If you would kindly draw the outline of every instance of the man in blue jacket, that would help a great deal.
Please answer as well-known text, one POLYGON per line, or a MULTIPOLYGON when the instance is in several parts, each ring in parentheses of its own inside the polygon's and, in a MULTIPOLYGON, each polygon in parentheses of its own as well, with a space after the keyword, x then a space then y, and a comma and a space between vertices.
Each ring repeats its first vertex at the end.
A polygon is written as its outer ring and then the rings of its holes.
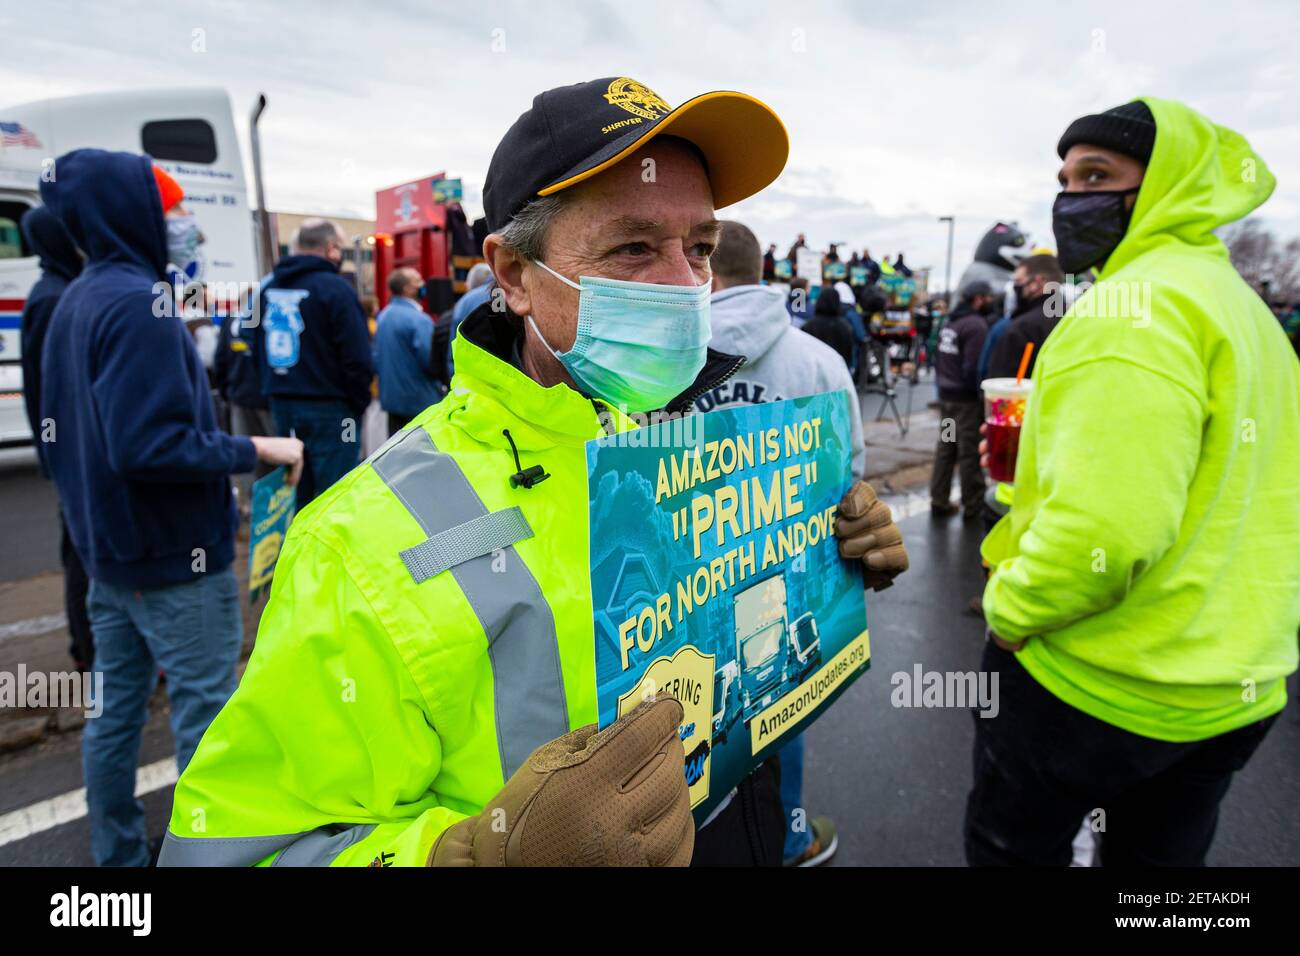
MULTIPOLYGON (((31 209, 22 219, 21 227, 31 249, 39 258, 42 276, 31 289, 23 309, 21 326, 24 402, 42 474, 49 477, 42 437, 44 429, 40 414, 41 357, 50 319, 60 297, 82 268, 81 255, 63 227, 49 210, 42 206, 31 209)), ((72 544, 60 509, 61 539, 61 561, 64 571, 64 599, 70 639, 69 650, 77 670, 85 672, 92 668, 94 656, 93 638, 86 610, 86 598, 89 580, 72 544)))
POLYGON ((102 712, 85 723, 83 761, 94 859, 101 865, 146 865, 148 856, 142 805, 133 797, 141 731, 160 667, 166 674, 179 771, 183 771, 205 730, 233 690, 242 631, 238 590, 233 570, 235 513, 229 474, 252 469, 257 459, 300 468, 301 442, 281 438, 233 438, 218 429, 205 371, 167 289, 167 241, 161 183, 146 156, 86 149, 65 154, 56 161, 57 176, 41 183, 42 199, 86 256, 85 270, 67 287, 50 320, 42 362, 40 417, 51 425, 44 456, 59 493, 71 539, 91 579, 87 609, 96 640, 96 668, 103 673, 102 712))
POLYGON ((335 223, 322 219, 309 219, 302 224, 295 238, 293 254, 279 261, 261 297, 263 391, 268 397, 279 435, 294 435, 305 443, 305 467, 296 498, 300 510, 360 462, 362 416, 370 401, 373 372, 369 332, 365 316, 354 290, 338 273, 347 239, 335 223))
POLYGON ((387 414, 389 435, 393 435, 427 407, 439 401, 446 392, 441 379, 442 368, 435 369, 434 340, 434 321, 421 307, 417 297, 422 281, 419 271, 409 268, 398 268, 389 275, 390 303, 378 314, 374 348, 375 367, 378 376, 380 405, 387 414))

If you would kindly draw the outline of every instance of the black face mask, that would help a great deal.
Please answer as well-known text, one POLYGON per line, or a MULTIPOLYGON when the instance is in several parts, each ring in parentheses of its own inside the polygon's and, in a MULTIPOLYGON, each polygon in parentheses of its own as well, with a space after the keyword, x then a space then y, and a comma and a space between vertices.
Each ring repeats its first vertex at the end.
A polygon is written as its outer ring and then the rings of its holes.
POLYGON ((1029 284, 1013 284, 1012 288, 1014 295, 1017 307, 1023 306, 1033 300, 1036 296, 1030 292, 1030 288, 1029 284))
POLYGON ((1078 274, 1105 261, 1123 238, 1129 225, 1131 213, 1125 202, 1126 196, 1139 192, 1135 189, 1059 193, 1053 205, 1053 229, 1058 249, 1058 259, 1062 270, 1068 274, 1078 274))

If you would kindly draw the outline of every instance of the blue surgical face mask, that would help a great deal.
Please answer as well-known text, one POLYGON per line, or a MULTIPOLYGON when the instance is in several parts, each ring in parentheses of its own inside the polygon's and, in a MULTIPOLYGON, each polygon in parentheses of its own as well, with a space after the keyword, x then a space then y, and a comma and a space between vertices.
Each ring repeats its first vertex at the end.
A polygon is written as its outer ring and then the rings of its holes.
POLYGON ((710 338, 710 283, 694 286, 667 285, 582 276, 577 284, 539 261, 535 264, 579 292, 577 335, 573 347, 562 354, 550 346, 530 315, 526 317, 537 335, 585 393, 631 412, 657 411, 692 384, 703 367, 710 338))

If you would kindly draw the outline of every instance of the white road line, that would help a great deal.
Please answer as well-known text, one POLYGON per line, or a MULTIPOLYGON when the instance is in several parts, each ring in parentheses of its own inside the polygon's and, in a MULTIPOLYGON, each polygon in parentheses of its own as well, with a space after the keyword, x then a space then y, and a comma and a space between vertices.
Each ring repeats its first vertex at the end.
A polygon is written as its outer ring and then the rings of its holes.
POLYGON ((0 625, 0 642, 16 637, 25 636, 34 636, 53 632, 67 627, 66 613, 61 612, 22 620, 10 624, 0 625))
MULTIPOLYGON (((85 787, 74 790, 8 813, 0 816, 0 846, 20 841, 55 827, 80 819, 88 814, 85 787)), ((169 757, 138 769, 135 793, 138 797, 174 784, 177 778, 175 757, 169 757)))
POLYGON ((881 499, 890 507, 895 523, 928 511, 930 507, 930 499, 928 493, 909 493, 905 495, 887 495, 881 499))

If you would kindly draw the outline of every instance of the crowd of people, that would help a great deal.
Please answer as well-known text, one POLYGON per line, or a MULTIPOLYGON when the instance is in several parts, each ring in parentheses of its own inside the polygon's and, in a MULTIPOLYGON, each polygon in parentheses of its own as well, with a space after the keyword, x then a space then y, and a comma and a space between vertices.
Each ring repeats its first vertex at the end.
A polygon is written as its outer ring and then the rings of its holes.
POLYGON ((763 255, 762 281, 788 291, 786 308, 795 326, 827 344, 841 355, 858 385, 869 380, 872 366, 866 360, 867 343, 875 337, 903 334, 909 337, 905 358, 924 360, 934 346, 930 338, 935 318, 943 316, 943 298, 930 298, 923 284, 918 283, 900 251, 892 264, 886 257, 877 262, 867 249, 852 252, 846 261, 839 256, 839 243, 831 243, 825 251, 815 252, 808 247, 805 233, 800 233, 784 259, 776 258, 777 244, 769 244, 763 255), (808 250, 814 261, 813 274, 799 270, 800 250, 808 250))
MULTIPOLYGON (((160 862, 205 865, 820 864, 837 851, 835 825, 803 813, 801 737, 761 764, 697 828, 687 802, 678 702, 662 696, 596 733, 584 488, 586 440, 635 428, 630 412, 692 413, 838 390, 850 393, 852 473, 834 524, 839 553, 879 592, 909 568, 900 530, 867 481, 858 392, 873 317, 911 308, 918 291, 904 259, 824 251, 818 276, 797 275, 805 236, 781 260, 744 225, 713 213, 766 187, 784 168, 788 145, 781 121, 746 96, 714 93, 632 128, 616 163, 602 132, 626 121, 606 79, 545 91, 505 134, 488 168, 483 196, 489 234, 462 298, 440 323, 424 308, 420 273, 396 268, 372 333, 356 290, 338 274, 345 238, 335 223, 311 219, 257 290, 255 311, 222 321, 209 374, 183 321, 158 316, 156 285, 194 236, 180 187, 145 156, 80 149, 62 157, 23 226, 46 271, 23 316, 32 428, 61 504, 77 664, 104 672, 105 713, 85 726, 84 759, 94 857, 100 865, 146 865, 152 857, 134 784, 147 699, 164 671, 181 775, 160 862), (243 624, 233 566, 238 513, 229 478, 285 466, 299 501, 247 672, 235 687, 243 624), (690 110, 702 126, 745 109, 747 142, 656 132, 663 119, 690 110), (377 394, 392 438, 363 463, 360 420, 377 394), (230 430, 219 427, 212 385, 230 408, 230 430)), ((1003 514, 985 537, 987 669, 1003 674, 1001 716, 978 727, 964 841, 971 864, 1064 864, 1084 815, 1106 806, 1105 862, 1188 865, 1205 861, 1222 795, 1285 704, 1285 676, 1296 669, 1300 522, 1300 372, 1267 308, 1236 275, 1212 230, 1263 203, 1273 179, 1243 141, 1178 103, 1147 99, 1072 123, 1060 141, 1061 190, 1053 213, 1058 255, 1033 254, 1016 265, 1011 314, 1001 317, 1002 291, 980 281, 922 309, 944 423, 931 486, 933 514, 947 517, 955 468, 966 518, 1003 514), (1007 376, 1035 382, 1013 482, 990 496, 981 466, 982 382, 1007 376), (1097 273, 1089 315, 1057 309, 1066 274, 1097 273), (1143 283, 1146 313, 1106 295, 1122 283, 1143 283), (1232 173, 1246 156, 1257 163, 1250 183, 1232 173)))

